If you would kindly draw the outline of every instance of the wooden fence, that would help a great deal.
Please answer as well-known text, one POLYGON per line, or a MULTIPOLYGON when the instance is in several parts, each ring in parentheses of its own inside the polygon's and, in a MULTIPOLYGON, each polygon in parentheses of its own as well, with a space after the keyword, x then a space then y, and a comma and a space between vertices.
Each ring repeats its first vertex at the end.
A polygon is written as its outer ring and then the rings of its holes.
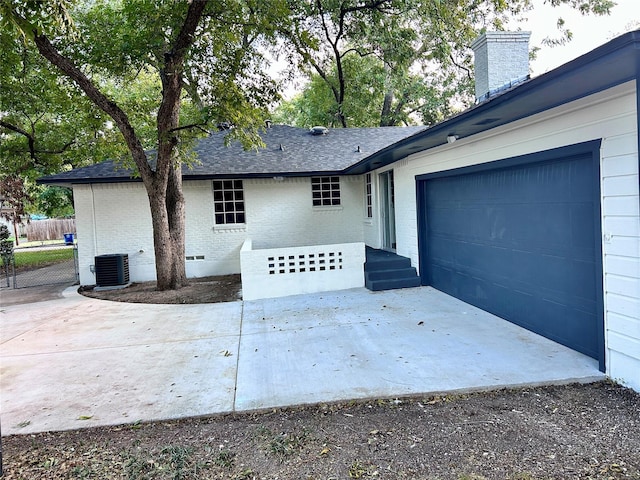
POLYGON ((27 241, 61 240, 64 239, 64 234, 72 233, 76 233, 75 219, 48 219, 46 220, 33 220, 26 225, 26 229, 27 241))

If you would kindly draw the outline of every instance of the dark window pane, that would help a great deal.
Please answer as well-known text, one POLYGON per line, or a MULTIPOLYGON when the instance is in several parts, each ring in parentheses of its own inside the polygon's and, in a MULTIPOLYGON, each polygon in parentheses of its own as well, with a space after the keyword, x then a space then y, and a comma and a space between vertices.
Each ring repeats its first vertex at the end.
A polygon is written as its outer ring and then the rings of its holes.
POLYGON ((233 187, 233 181, 229 180, 225 180, 224 182, 223 180, 223 188, 226 189, 232 189, 233 187))
POLYGON ((223 199, 223 191, 219 190, 215 191, 214 192, 214 201, 222 201, 223 199))
POLYGON ((237 219, 237 223, 245 223, 245 214, 243 213, 238 213, 236 217, 237 219))
POLYGON ((216 214, 215 217, 216 224, 224 224, 224 215, 222 214, 216 214))
POLYGON ((234 188, 238 190, 243 189, 242 180, 235 180, 234 183, 234 188))
POLYGON ((226 223, 230 224, 234 223, 234 216, 236 216, 232 213, 226 213, 225 216, 226 223))

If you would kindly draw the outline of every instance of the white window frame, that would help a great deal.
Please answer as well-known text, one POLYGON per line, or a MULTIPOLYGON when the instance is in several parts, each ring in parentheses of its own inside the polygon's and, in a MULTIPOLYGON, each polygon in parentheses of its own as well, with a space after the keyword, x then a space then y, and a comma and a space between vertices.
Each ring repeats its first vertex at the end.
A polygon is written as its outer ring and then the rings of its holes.
POLYGON ((366 173, 365 176, 364 188, 365 202, 365 218, 369 220, 373 219, 373 184, 372 173, 366 173))
POLYGON ((341 207, 341 197, 340 176, 315 176, 311 178, 312 206, 315 207, 341 207))
POLYGON ((213 214, 214 218, 214 224, 219 226, 230 225, 242 225, 246 224, 246 205, 244 195, 244 184, 242 180, 232 179, 224 179, 222 180, 213 180, 212 184, 213 196, 214 210, 213 214))

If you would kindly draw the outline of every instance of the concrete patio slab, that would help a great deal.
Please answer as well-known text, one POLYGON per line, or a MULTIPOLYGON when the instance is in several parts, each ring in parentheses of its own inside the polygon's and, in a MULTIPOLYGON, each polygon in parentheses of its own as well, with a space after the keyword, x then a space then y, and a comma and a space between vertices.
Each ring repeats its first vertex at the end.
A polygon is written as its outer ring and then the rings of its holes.
POLYGON ((249 302, 245 304, 238 370, 236 409, 243 410, 348 399, 484 389, 497 387, 551 383, 559 381, 586 381, 601 377, 596 361, 428 287, 381 292, 355 290, 323 295, 313 295, 249 302))
POLYGON ((3 435, 185 417, 311 403, 374 397, 383 397, 602 379, 596 361, 427 287, 373 293, 364 289, 245 302, 199 305, 148 305, 107 302, 83 297, 67 288, 64 298, 31 304, 3 306, 0 310, 0 411, 3 435))

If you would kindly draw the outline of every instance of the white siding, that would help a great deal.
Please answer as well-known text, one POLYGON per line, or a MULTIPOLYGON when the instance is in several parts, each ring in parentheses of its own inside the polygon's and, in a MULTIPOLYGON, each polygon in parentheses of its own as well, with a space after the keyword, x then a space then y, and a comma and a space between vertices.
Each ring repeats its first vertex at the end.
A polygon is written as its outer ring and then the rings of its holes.
MULTIPOLYGON (((186 261, 187 275, 193 277, 234 273, 240 273, 240 250, 246 238, 252 238, 255 248, 270 248, 326 244, 361 242, 363 237, 363 188, 362 177, 341 177, 341 207, 312 207, 310 178, 286 179, 280 182, 270 179, 244 181, 246 225, 214 225, 212 181, 185 181, 184 186, 186 205, 186 257, 205 257, 186 261)), ((74 197, 76 208, 80 272, 80 283, 84 285, 95 284, 95 277, 90 269, 96 255, 118 253, 129 254, 131 281, 155 280, 155 262, 149 205, 143 184, 137 183, 74 185, 74 197)))
POLYGON ((396 228, 399 254, 410 257, 414 266, 418 267, 418 257, 415 179, 418 175, 489 162, 597 139, 603 139, 601 151, 603 246, 606 362, 608 375, 640 391, 640 222, 638 182, 638 138, 635 81, 604 92, 466 139, 412 156, 407 162, 399 162, 394 165, 396 188, 396 228))
POLYGON ((604 255, 606 326, 605 332, 608 357, 608 372, 611 377, 629 385, 635 389, 640 391, 640 216, 638 186, 638 147, 637 124, 635 130, 605 139, 602 150, 603 242, 604 255))

